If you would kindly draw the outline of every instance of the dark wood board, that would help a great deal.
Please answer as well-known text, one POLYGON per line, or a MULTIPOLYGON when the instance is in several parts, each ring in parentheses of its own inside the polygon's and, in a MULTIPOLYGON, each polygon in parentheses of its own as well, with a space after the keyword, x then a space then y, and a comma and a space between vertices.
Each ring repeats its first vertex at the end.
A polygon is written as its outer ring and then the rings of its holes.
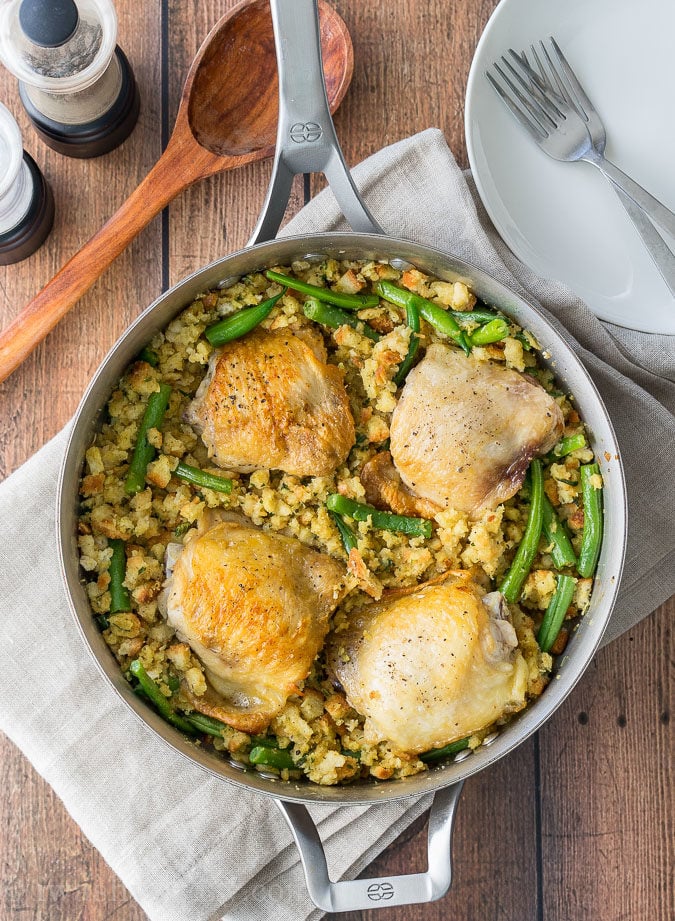
MULTIPOLYGON (((450 894, 439 903, 333 916, 341 921, 438 921, 442 919, 524 921, 669 921, 673 916, 673 779, 671 731, 673 601, 599 654, 573 694, 537 736, 501 762, 466 783, 459 809, 454 841, 454 883, 450 894)), ((271 163, 258 163, 202 182, 186 192, 144 231, 19 370, 0 387, 0 476, 11 472, 59 430, 71 416, 94 369, 125 326, 166 287, 206 262, 246 244, 264 196, 271 163)), ((177 0, 117 0, 119 41, 132 62, 142 93, 142 116, 131 138, 115 152, 93 161, 68 160, 48 150, 28 127, 12 76, 0 71, 0 98, 20 120, 26 145, 53 184, 57 207, 56 225, 47 243, 26 262, 0 270, 0 322, 6 324, 126 197, 159 156, 172 126, 186 70, 204 35, 232 1, 206 0, 198 4, 177 0)), ((391 0, 385 5, 335 0, 354 40, 355 68, 353 84, 335 120, 347 161, 352 165, 383 146, 431 126, 442 128, 461 166, 467 166, 463 122, 464 90, 474 49, 496 0, 391 0)), ((11 743, 1 739, 0 758, 0 921, 144 921, 145 915, 69 817, 60 802, 11 743)), ((426 831, 420 822, 376 860, 364 875, 396 874, 426 866, 426 831)), ((297 181, 289 214, 301 207, 305 188, 297 181)))

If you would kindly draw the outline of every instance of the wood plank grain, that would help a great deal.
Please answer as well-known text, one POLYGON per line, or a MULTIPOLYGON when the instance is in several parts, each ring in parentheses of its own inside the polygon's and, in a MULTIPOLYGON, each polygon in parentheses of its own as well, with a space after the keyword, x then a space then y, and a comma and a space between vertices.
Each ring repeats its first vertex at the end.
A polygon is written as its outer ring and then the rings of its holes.
MULTIPOLYGON (((0 73, 0 96, 22 126, 24 144, 51 182, 57 204, 54 230, 41 249, 22 264, 0 268, 0 323, 4 326, 119 205, 149 169, 160 153, 160 124, 159 23, 155 6, 118 3, 119 41, 130 60, 141 89, 142 105, 139 122, 130 138, 117 150, 94 160, 72 160, 47 149, 33 132, 20 104, 14 79, 3 69, 0 73)), ((100 921, 104 918, 138 921, 146 917, 62 807, 61 802, 5 737, 0 740, 0 824, 4 832, 0 836, 0 918, 30 921, 100 921)), ((156 258, 161 236, 157 221, 120 258, 16 373, 0 386, 0 478, 10 473, 52 436, 69 420, 96 366, 130 320, 161 291, 161 265, 156 258)))
MULTIPOLYGON (((449 895, 438 903, 333 917, 345 921, 438 921, 442 918, 565 921, 640 919, 664 920, 673 916, 673 851, 672 768, 669 744, 668 624, 674 609, 672 603, 600 654, 572 696, 534 740, 467 783, 458 812, 454 846, 455 882, 449 895), (541 789, 540 816, 537 807, 537 782, 541 789)), ((16 467, 68 420, 95 366, 121 330, 162 288, 162 279, 171 283, 203 264, 245 244, 263 201, 270 162, 257 164, 205 181, 182 195, 163 219, 156 220, 0 391, 0 476, 16 467)), ((206 0, 198 5, 176 0, 139 4, 117 0, 121 44, 130 57, 143 92, 142 120, 125 146, 98 161, 69 161, 47 150, 25 124, 12 78, 0 71, 0 96, 22 120, 26 145, 53 182, 59 213, 49 242, 26 263, 0 270, 0 322, 6 322, 108 216, 155 161, 160 151, 161 122, 170 129, 189 62, 209 28, 235 0, 206 0), (160 9, 167 11, 167 94, 162 108, 160 9)), ((353 37, 356 64, 353 84, 335 121, 348 163, 355 163, 385 145, 435 124, 442 129, 461 166, 467 165, 462 120, 466 78, 476 42, 496 0, 393 0, 385 7, 348 0, 334 0, 353 37)), ((145 915, 68 816, 61 803, 8 741, 0 741, 0 884, 0 918, 54 921, 144 921, 145 915)), ((423 829, 389 848, 363 875, 405 873, 425 866, 426 836, 423 829)), ((289 215, 303 204, 302 181, 296 182, 289 215)))
POLYGON ((599 653, 582 682, 540 734, 541 762, 544 918, 548 921, 573 921, 641 919, 668 921, 675 916, 673 790, 675 771, 672 721, 674 645, 671 626, 675 610, 675 598, 616 642, 599 653))
POLYGON ((438 127, 443 131, 459 164, 465 168, 467 161, 463 117, 466 82, 475 47, 495 4, 494 0, 485 0, 417 3, 413 0, 400 0, 387 4, 385 16, 379 5, 354 3, 350 0, 335 0, 334 5, 348 26, 353 41, 355 65, 352 85, 342 106, 335 117, 336 130, 347 161, 351 166, 383 147, 430 127, 438 127))

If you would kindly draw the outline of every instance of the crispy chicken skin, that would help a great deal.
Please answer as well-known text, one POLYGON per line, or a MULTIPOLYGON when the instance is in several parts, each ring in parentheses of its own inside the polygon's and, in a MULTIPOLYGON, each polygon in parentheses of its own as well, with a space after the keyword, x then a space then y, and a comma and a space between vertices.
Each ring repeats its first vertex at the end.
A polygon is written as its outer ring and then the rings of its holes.
POLYGON ((344 594, 345 568, 338 562, 305 546, 294 538, 260 530, 239 515, 222 513, 206 515, 194 537, 178 552, 164 591, 163 604, 169 622, 204 664, 209 686, 206 696, 190 698, 195 708, 245 732, 262 732, 306 676, 327 635, 329 617, 344 594))
POLYGON ((468 573, 452 572, 439 581, 396 592, 351 614, 347 630, 336 631, 328 639, 328 667, 333 678, 343 687, 349 704, 366 717, 364 730, 367 741, 390 740, 401 752, 418 753, 442 746, 483 729, 501 717, 524 707, 528 670, 501 594, 483 595, 468 573))
POLYGON ((432 519, 439 510, 436 504, 428 500, 414 496, 404 485, 388 451, 379 451, 363 465, 360 475, 361 482, 364 487, 366 502, 384 510, 390 509, 397 514, 408 516, 417 516, 432 519))
POLYGON ((355 438, 355 429, 341 372, 337 367, 327 364, 325 350, 319 337, 296 335, 287 330, 258 330, 215 351, 211 359, 209 371, 187 411, 186 418, 199 432, 214 462, 227 469, 248 473, 258 468, 277 469, 299 476, 322 476, 331 474, 346 458, 355 438))
POLYGON ((436 343, 429 347, 424 358, 409 375, 391 420, 391 455, 403 482, 415 496, 429 500, 441 509, 450 507, 477 516, 483 511, 495 507, 515 494, 521 486, 531 458, 551 450, 563 431, 563 414, 551 396, 533 379, 490 361, 480 361, 446 345, 436 343))

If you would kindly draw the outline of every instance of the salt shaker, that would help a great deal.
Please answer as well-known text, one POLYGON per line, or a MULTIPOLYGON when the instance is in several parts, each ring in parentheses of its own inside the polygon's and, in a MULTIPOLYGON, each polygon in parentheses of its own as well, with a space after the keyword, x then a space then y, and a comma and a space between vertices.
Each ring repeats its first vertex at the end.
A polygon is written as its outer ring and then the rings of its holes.
POLYGON ((39 169, 28 153, 23 150, 21 134, 17 123, 4 105, 0 104, 0 265, 8 265, 20 261, 35 252, 45 239, 52 227, 54 216, 54 202, 51 190, 39 169))
POLYGON ((116 44, 117 15, 109 0, 6 0, 0 6, 0 59, 18 79, 21 100, 37 132, 48 146, 67 156, 84 158, 98 156, 112 150, 128 137, 138 119, 139 97, 133 73, 126 56, 116 44))

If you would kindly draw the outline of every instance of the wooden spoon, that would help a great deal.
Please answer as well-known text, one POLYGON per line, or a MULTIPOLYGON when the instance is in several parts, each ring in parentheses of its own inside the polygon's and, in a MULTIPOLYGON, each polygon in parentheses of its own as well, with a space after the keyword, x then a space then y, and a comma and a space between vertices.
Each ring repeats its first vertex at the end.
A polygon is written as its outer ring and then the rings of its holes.
MULTIPOLYGON (((142 182, 116 212, 0 334, 0 382, 18 366, 133 239, 172 199, 197 180, 271 156, 274 151, 278 113, 278 82, 272 21, 268 0, 244 0, 222 17, 210 32, 195 57, 186 80, 173 133, 162 156, 142 182)), ((319 0, 322 51, 327 93, 331 111, 335 111, 345 95, 353 73, 353 50, 349 33, 341 17, 323 0, 319 0)))

